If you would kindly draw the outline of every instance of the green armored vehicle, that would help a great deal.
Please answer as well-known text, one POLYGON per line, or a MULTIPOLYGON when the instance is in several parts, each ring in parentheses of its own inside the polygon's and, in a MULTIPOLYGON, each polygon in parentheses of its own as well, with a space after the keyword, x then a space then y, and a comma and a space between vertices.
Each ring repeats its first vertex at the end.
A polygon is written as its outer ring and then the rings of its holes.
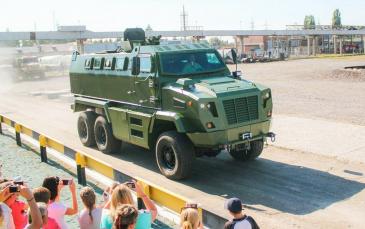
POLYGON ((72 107, 75 112, 81 112, 77 124, 80 140, 86 146, 97 145, 98 149, 107 154, 118 152, 123 141, 154 151, 159 169, 169 179, 181 179, 187 177, 191 171, 195 158, 201 156, 215 156, 222 151, 228 151, 236 160, 251 160, 259 156, 263 149, 263 144, 267 137, 273 138, 274 134, 269 131, 272 112, 272 96, 269 88, 241 79, 236 72, 231 73, 216 50, 204 43, 164 45, 149 44, 145 40, 144 30, 127 29, 124 35, 123 50, 97 54, 81 55, 77 52, 73 53, 70 69, 71 90, 76 100, 72 107))

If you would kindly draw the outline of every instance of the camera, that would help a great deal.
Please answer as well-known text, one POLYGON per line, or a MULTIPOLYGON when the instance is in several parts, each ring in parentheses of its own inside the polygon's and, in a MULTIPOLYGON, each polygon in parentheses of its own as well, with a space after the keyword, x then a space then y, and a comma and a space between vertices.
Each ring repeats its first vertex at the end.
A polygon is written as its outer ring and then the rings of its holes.
POLYGON ((127 182, 126 185, 128 187, 131 189, 135 189, 135 183, 133 182, 127 182))
POLYGON ((10 193, 14 193, 19 192, 19 186, 11 185, 13 186, 9 186, 9 191, 10 193))
POLYGON ((70 185, 71 184, 71 180, 63 179, 61 181, 62 186, 63 185, 70 185))

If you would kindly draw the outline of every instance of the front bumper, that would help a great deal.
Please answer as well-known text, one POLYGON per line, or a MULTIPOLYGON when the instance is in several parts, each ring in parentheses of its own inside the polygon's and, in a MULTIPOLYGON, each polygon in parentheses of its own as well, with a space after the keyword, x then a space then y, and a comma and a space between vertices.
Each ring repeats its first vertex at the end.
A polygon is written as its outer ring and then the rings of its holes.
POLYGON ((260 139, 264 139, 268 136, 270 128, 270 120, 262 122, 235 128, 224 130, 212 132, 194 133, 187 133, 187 135, 196 147, 211 148, 221 148, 226 145, 233 146, 260 139), (242 136, 245 133, 251 133, 252 137, 248 139, 243 139, 242 136))

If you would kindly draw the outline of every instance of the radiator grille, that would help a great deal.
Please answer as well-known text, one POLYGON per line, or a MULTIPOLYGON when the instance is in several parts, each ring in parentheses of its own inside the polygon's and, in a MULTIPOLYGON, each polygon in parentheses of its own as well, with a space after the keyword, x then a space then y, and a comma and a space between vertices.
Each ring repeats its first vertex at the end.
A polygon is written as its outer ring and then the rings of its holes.
POLYGON ((251 121, 258 119, 258 96, 249 96, 251 97, 247 97, 225 100, 223 101, 223 105, 226 113, 227 121, 229 125, 251 121))

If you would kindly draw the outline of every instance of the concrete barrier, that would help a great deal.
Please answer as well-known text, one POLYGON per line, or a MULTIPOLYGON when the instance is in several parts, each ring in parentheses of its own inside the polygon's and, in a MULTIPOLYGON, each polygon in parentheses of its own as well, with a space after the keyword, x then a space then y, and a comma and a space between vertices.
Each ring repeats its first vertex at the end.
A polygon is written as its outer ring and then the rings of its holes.
MULTIPOLYGON (((39 143, 39 149, 42 162, 47 162, 47 148, 51 148, 54 150, 75 161, 77 169, 77 173, 78 183, 85 186, 87 182, 87 178, 85 168, 95 171, 113 180, 121 183, 129 181, 132 179, 136 180, 144 189, 146 195, 158 204, 167 208, 180 215, 181 208, 190 200, 186 198, 157 185, 138 177, 132 177, 124 173, 120 170, 111 166, 111 165, 83 152, 79 152, 48 136, 42 133, 37 132, 30 128, 3 115, 0 115, 0 134, 2 134, 2 123, 3 123, 15 129, 16 137, 16 141, 19 146, 22 146, 21 138, 21 134, 26 135, 38 141, 39 143)), ((223 228, 224 223, 228 220, 207 210, 202 205, 198 210, 205 226, 209 228, 223 228)))

